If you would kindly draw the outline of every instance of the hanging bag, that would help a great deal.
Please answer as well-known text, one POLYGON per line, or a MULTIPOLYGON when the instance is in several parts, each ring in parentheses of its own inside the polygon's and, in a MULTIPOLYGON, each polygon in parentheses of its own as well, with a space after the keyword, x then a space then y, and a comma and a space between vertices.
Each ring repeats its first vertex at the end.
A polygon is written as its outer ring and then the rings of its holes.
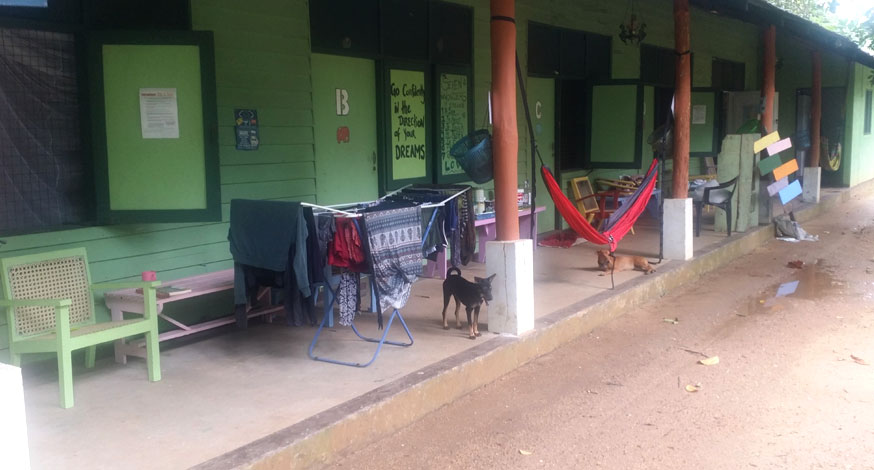
POLYGON ((483 184, 493 179, 493 164, 491 138, 488 130, 484 129, 480 129, 462 138, 451 147, 450 151, 450 155, 455 158, 458 163, 468 176, 477 184, 483 184))

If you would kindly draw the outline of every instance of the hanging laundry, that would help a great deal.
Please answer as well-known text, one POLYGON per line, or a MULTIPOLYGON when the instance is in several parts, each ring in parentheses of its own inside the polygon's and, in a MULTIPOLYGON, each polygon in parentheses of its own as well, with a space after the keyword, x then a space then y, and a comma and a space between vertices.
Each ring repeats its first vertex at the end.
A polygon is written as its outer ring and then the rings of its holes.
POLYGON ((412 284, 422 272, 422 241, 421 208, 413 207, 375 212, 365 213, 364 218, 371 261, 373 280, 380 306, 379 322, 381 326, 381 313, 389 308, 401 309, 409 298, 412 284))
POLYGON ((473 191, 469 190, 457 198, 459 201, 458 220, 460 244, 459 251, 459 256, 461 264, 466 266, 474 257, 476 245, 475 222, 476 218, 473 199, 473 191))
POLYGON ((353 219, 340 217, 335 220, 336 226, 336 231, 332 242, 328 252, 328 260, 329 264, 339 267, 347 268, 355 272, 366 272, 367 268, 364 248, 357 221, 353 219))
POLYGON ((360 274, 348 270, 344 270, 340 277, 337 293, 337 301, 339 305, 339 323, 344 326, 348 326, 352 324, 360 308, 360 274))

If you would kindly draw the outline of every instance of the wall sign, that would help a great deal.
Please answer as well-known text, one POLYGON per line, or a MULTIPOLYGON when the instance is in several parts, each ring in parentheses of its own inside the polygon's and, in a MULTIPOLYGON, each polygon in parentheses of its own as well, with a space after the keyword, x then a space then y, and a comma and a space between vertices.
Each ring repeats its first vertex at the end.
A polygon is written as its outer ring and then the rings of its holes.
POLYGON ((236 150, 257 150, 260 144, 258 123, 257 110, 253 109, 234 109, 236 145, 236 150))
POLYGON ((179 139, 178 110, 176 88, 139 88, 141 130, 143 139, 179 139))
POLYGON ((391 147, 390 157, 392 161, 392 179, 397 180, 425 177, 427 173, 426 159, 427 153, 425 96, 425 73, 421 71, 416 71, 392 69, 390 73, 390 111, 391 147))
POLYGON ((450 149, 455 143, 469 133, 468 100, 468 76, 460 74, 440 73, 440 139, 441 161, 441 175, 463 174, 464 170, 459 165, 455 158, 451 156, 450 149))

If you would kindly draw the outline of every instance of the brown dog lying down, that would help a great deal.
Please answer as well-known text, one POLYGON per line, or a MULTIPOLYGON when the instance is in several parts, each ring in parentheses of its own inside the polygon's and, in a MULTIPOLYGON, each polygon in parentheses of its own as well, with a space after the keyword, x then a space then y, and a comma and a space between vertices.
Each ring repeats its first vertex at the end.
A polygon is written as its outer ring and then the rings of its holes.
POLYGON ((608 250, 597 250, 598 260, 598 265, 601 270, 605 272, 601 274, 602 276, 611 271, 618 272, 628 270, 638 269, 648 274, 656 271, 645 258, 640 256, 611 256, 608 250))

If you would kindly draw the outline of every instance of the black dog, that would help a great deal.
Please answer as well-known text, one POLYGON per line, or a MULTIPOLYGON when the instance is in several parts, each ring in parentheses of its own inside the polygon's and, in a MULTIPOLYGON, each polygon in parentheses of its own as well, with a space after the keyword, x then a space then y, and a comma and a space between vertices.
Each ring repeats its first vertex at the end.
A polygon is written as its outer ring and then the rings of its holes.
POLYGON ((443 329, 449 329, 446 316, 446 311, 451 296, 454 296, 456 306, 455 310, 456 328, 461 328, 459 317, 460 304, 462 303, 466 306, 467 319, 469 326, 469 338, 474 339, 481 334, 478 331, 478 318, 481 304, 484 300, 488 306, 488 301, 492 300, 491 283, 495 276, 495 273, 487 278, 474 277, 475 283, 462 278, 460 269, 454 266, 447 271, 447 277, 443 284, 444 305, 443 310, 443 329), (473 311, 473 319, 471 314, 473 311))

